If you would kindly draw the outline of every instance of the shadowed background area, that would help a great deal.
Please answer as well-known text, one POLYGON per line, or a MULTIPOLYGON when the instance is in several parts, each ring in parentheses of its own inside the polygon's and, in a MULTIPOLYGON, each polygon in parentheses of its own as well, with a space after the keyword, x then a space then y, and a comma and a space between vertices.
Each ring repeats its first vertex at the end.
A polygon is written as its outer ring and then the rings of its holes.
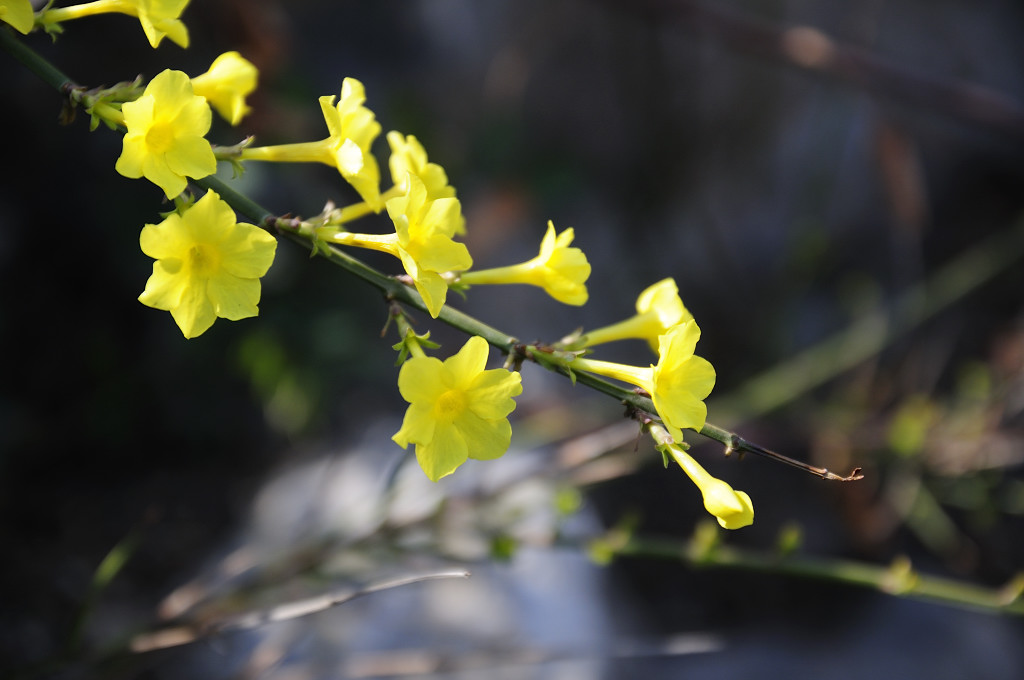
MULTIPOLYGON (((338 93, 344 76, 358 77, 383 128, 416 135, 459 192, 476 267, 499 266, 533 257, 547 222, 571 228, 594 268, 585 308, 562 307, 534 288, 478 287, 452 304, 522 339, 547 341, 626 318, 642 288, 671 275, 703 330, 698 350, 719 372, 708 419, 772 449, 841 472, 862 466, 866 480, 832 484, 761 458, 725 459, 720 446, 691 434, 695 458, 754 500, 756 524, 723 537, 728 544, 770 552, 780 534, 799 528, 802 553, 886 565, 905 555, 919 571, 999 588, 1024 569, 1024 326, 1021 319, 1024 284, 1024 11, 1018 3, 910 0, 729 2, 552 0, 301 1, 207 0, 185 11, 193 45, 149 48, 135 18, 108 15, 70 23, 56 43, 37 33, 24 40, 79 82, 94 87, 174 68, 198 75, 221 52, 236 48, 262 71, 252 113, 235 130, 216 120, 210 140, 229 145, 252 133, 260 145, 326 137, 316 97, 338 93)), ((1015 678, 1024 672, 1020 619, 970 612, 777 573, 695 568, 642 554, 599 568, 586 559, 585 542, 624 522, 639 536, 686 541, 705 517, 697 490, 621 421, 621 406, 532 365, 525 366, 511 453, 432 486, 390 441, 405 408, 395 385, 394 331, 380 339, 388 311, 376 290, 285 241, 264 284, 259 319, 218 323, 201 338, 185 342, 169 315, 137 303, 153 262, 138 250, 138 231, 168 209, 158 187, 116 175, 119 136, 79 119, 60 127, 60 96, 5 54, 0 55, 4 176, 0 189, 0 335, 5 357, 0 387, 0 669, 22 669, 26 677, 335 677, 502 673, 502 677, 793 677, 1015 678), (383 578, 468 565, 472 578, 405 586, 304 618, 140 656, 122 654, 124 640, 177 614, 193 623, 383 578), (96 570, 111 550, 125 563, 101 589, 96 570)), ((238 185, 273 212, 308 216, 357 198, 331 167, 252 165, 238 185)), ((645 365, 654 360, 641 342, 602 347, 598 357, 645 365)), ((418 325, 452 354, 464 338, 421 314, 418 325)), ((391 229, 386 215, 354 225, 367 233, 391 229)), ((369 254, 366 261, 397 274, 395 261, 369 254)), ((384 138, 374 145, 388 186, 384 138)))

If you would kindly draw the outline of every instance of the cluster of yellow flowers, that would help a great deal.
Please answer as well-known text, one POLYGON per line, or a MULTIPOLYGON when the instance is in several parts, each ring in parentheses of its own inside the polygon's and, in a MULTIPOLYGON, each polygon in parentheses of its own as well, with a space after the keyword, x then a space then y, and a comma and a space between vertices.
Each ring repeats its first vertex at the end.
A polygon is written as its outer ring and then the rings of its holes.
MULTIPOLYGON (((397 258, 433 318, 441 314, 450 285, 525 284, 540 287, 558 302, 582 306, 588 299, 586 284, 592 269, 582 250, 571 246, 575 233, 571 228, 558 233, 549 221, 537 256, 521 264, 475 271, 468 247, 454 239, 466 231, 461 206, 442 166, 432 163, 416 137, 395 131, 387 133, 391 187, 382 192, 379 165, 370 148, 383 129, 367 106, 363 83, 345 77, 339 94, 318 99, 329 136, 318 141, 258 147, 247 144, 217 149, 207 141, 213 109, 234 126, 249 112, 245 99, 257 86, 257 68, 234 51, 219 56, 206 73, 192 78, 180 71, 164 70, 141 91, 93 110, 110 125, 124 127, 123 148, 114 168, 125 177, 149 179, 174 201, 178 209, 157 225, 145 225, 140 238, 141 250, 156 261, 140 302, 169 312, 186 339, 208 331, 217 318, 236 320, 257 315, 263 277, 273 263, 277 239, 259 227, 238 222, 233 209, 212 190, 195 202, 185 193, 189 181, 214 174, 219 159, 231 162, 315 162, 334 167, 362 200, 356 204, 328 210, 301 233, 318 242, 384 251, 397 258), (342 226, 357 218, 386 211, 395 231, 383 234, 353 233, 342 226)), ((660 449, 675 460, 702 491, 706 508, 728 529, 752 523, 750 498, 711 476, 684 451, 682 429, 703 429, 706 417, 705 401, 717 377, 710 362, 694 354, 701 331, 681 300, 674 280, 666 278, 643 291, 636 302, 636 315, 614 325, 565 337, 550 355, 569 370, 589 372, 629 383, 648 393, 663 425, 650 428, 660 449), (628 338, 644 339, 658 355, 657 363, 644 368, 584 357, 596 345, 628 338)), ((432 481, 452 473, 469 458, 494 459, 506 453, 512 436, 508 418, 522 389, 520 373, 503 368, 487 370, 488 344, 482 337, 471 337, 457 353, 443 361, 425 354, 423 339, 408 331, 401 345, 410 355, 399 370, 398 390, 410 405, 394 441, 404 448, 413 443, 421 467, 432 481)), ((101 0, 33 13, 28 0, 0 0, 0 19, 25 34, 37 26, 55 34, 66 21, 107 12, 137 16, 153 48, 165 37, 186 48, 189 34, 179 18, 189 0, 101 0)))

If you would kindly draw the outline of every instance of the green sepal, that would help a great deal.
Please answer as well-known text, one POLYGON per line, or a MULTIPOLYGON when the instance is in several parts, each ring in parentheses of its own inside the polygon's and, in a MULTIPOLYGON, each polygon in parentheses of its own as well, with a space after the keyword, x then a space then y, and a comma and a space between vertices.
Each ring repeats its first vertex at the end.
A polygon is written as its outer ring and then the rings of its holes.
POLYGON ((391 347, 395 350, 399 351, 399 355, 395 363, 396 367, 402 365, 408 358, 411 353, 410 346, 413 343, 422 349, 437 349, 442 345, 428 339, 430 335, 429 331, 421 335, 416 334, 409 328, 405 337, 400 341, 391 347))

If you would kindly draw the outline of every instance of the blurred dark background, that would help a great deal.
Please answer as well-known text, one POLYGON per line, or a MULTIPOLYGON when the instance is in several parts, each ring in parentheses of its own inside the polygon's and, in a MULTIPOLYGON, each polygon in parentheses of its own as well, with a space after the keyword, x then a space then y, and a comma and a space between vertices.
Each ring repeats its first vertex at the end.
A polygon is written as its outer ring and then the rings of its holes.
MULTIPOLYGON (((594 267, 585 308, 564 308, 535 290, 481 287, 453 304, 523 339, 555 340, 577 327, 597 327, 630 315, 639 290, 670 275, 704 331, 698 349, 719 371, 709 418, 765 446, 837 471, 863 466, 868 478, 855 484, 828 483, 769 461, 723 459, 720 447, 692 437, 695 457, 755 500, 756 524, 724 538, 732 544, 769 551, 785 527, 800 527, 804 553, 884 564, 905 555, 923 572, 999 588, 1024 568, 1024 328, 1022 324, 1024 163, 1024 7, 1012 1, 919 0, 726 2, 571 0, 366 2, 205 0, 184 13, 193 45, 149 48, 135 18, 108 15, 70 23, 56 44, 38 33, 24 39, 78 82, 96 87, 173 67, 197 75, 221 52, 236 48, 262 71, 252 113, 236 130, 216 121, 210 139, 229 145, 252 133, 262 145, 324 138, 316 97, 339 92, 344 76, 360 78, 382 128, 416 135, 459 192, 475 264, 492 267, 532 257, 548 220, 572 228, 594 267), (749 381, 852 327, 869 330, 776 377, 767 392, 749 381), (998 245, 944 279, 943 268, 995 237, 998 245), (937 278, 949 287, 908 299, 905 294, 937 278)), ((83 662, 132 632, 154 626, 168 595, 259 537, 260 501, 289 472, 368 458, 380 473, 401 454, 389 441, 401 414, 391 337, 380 339, 387 311, 377 291, 284 241, 264 286, 259 319, 218 323, 199 339, 185 342, 169 316, 136 302, 152 265, 138 248, 138 230, 165 209, 159 188, 114 172, 121 141, 108 130, 89 132, 86 117, 58 126, 61 98, 6 54, 0 57, 4 179, 0 186, 0 336, 5 356, 0 382, 0 667, 76 677, 333 677, 356 673, 316 658, 323 638, 354 651, 358 621, 374 617, 382 648, 420 639, 465 660, 477 650, 450 619, 443 625, 356 608, 349 628, 296 633, 276 662, 253 676, 256 642, 184 647, 99 667, 83 662), (119 544, 128 561, 96 602, 89 591, 98 564, 119 544)), ((1015 678, 1024 673, 1021 621, 767 573, 692 569, 669 560, 631 558, 596 572, 575 550, 548 545, 514 553, 508 562, 476 556, 475 574, 513 610, 512 638, 531 642, 529 608, 576 613, 603 643, 581 655, 594 666, 505 663, 503 677, 738 677, 835 677, 1015 678), (623 640, 666 640, 690 635, 687 651, 618 656, 608 651, 623 640), (523 565, 561 554, 541 569, 581 589, 544 590, 543 607, 522 594, 538 575, 523 565)), ((629 434, 607 440, 632 472, 581 485, 583 537, 633 517, 638 534, 686 539, 705 516, 696 490, 629 434)), ((544 462, 564 443, 618 422, 621 407, 528 365, 509 458, 544 462)), ((353 202, 355 195, 330 167, 250 165, 239 186, 274 212, 314 216, 326 201, 353 202)), ((298 569, 277 579, 285 586, 316 571, 321 586, 341 573, 388 573, 410 554, 366 557, 361 570, 298 569)), ((289 555, 315 532, 299 517, 272 556, 289 555)), ((640 365, 652 361, 643 345, 626 343, 600 355, 640 365)), ((420 323, 452 353, 463 338, 422 316, 420 323)), ((497 604, 448 588, 446 604, 464 596, 475 616, 497 604)), ((422 551, 451 559, 441 540, 422 551)), ((386 219, 366 221, 366 232, 389 229, 386 219)), ((439 489, 460 499, 460 483, 450 480, 439 489)), ((383 135, 375 146, 388 185, 383 135)), ((386 272, 398 273, 391 260, 367 257, 386 272)))

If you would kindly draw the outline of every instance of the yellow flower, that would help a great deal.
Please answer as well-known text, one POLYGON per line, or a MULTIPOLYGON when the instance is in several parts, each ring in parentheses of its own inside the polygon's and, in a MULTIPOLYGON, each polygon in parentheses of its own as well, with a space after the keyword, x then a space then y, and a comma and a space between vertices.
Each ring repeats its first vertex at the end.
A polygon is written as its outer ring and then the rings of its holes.
POLYGON ((209 143, 204 137, 211 125, 211 111, 205 99, 194 95, 188 76, 179 71, 165 70, 152 80, 137 101, 123 103, 122 110, 127 131, 123 140, 123 151, 116 164, 116 171, 129 178, 145 177, 162 188, 169 199, 175 197, 187 187, 186 177, 198 179, 216 172, 216 159, 209 143))
POLYGON ((434 481, 453 472, 469 458, 488 460, 500 457, 508 450, 511 437, 511 427, 507 418, 516 406, 513 398, 522 392, 521 374, 503 369, 485 370, 488 348, 486 341, 476 335, 470 338, 459 352, 443 362, 433 357, 412 357, 404 363, 400 371, 398 383, 402 397, 409 403, 401 428, 392 439, 404 449, 411 443, 415 445, 417 460, 428 477, 434 481))
POLYGON ((659 339, 668 329, 693 317, 681 301, 675 281, 671 278, 666 278, 650 286, 641 293, 636 302, 637 314, 623 321, 585 333, 582 337, 579 347, 589 347, 616 340, 631 338, 645 339, 654 351, 658 351, 659 339))
POLYGON ((460 202, 454 198, 428 199, 425 184, 415 175, 409 174, 405 195, 390 199, 386 204, 387 210, 395 225, 396 233, 386 235, 359 234, 328 229, 318 234, 319 238, 335 243, 372 249, 388 253, 400 259, 406 272, 413 281, 432 317, 437 317, 446 299, 448 283, 442 275, 448 272, 465 270, 472 266, 472 259, 465 245, 452 240, 461 215, 460 202))
POLYGON ((261 292, 260 279, 273 263, 277 241, 264 231, 250 224, 236 223, 235 213, 215 192, 209 191, 183 214, 173 214, 157 225, 145 225, 140 237, 140 245, 145 254, 154 258, 153 272, 139 300, 147 306, 169 311, 186 338, 196 337, 206 331, 218 317, 234 320, 256 316, 261 292))
POLYGON ((29 0, 0 0, 0 21, 7 23, 23 34, 27 34, 32 30, 35 20, 32 6, 29 0))
POLYGON ((706 421, 706 406, 703 401, 711 393, 716 377, 715 370, 708 361, 693 354, 701 332, 695 321, 690 319, 672 327, 659 338, 659 359, 657 365, 644 368, 585 358, 576 358, 570 365, 571 369, 591 372, 627 382, 642 388, 650 394, 657 412, 676 441, 681 441, 681 429, 690 428, 699 431, 706 421))
POLYGON ((363 106, 365 99, 365 91, 361 82, 353 78, 344 78, 340 101, 335 105, 335 95, 320 97, 319 101, 330 136, 320 141, 261 147, 250 147, 243 149, 240 159, 279 162, 318 162, 335 167, 369 205, 377 212, 381 208, 379 167, 375 158, 370 152, 370 146, 382 129, 372 111, 363 106))
POLYGON ((50 9, 42 13, 40 19, 43 24, 52 26, 68 20, 108 13, 120 13, 138 18, 152 47, 156 48, 165 36, 183 48, 189 47, 189 38, 187 29, 179 18, 190 0, 96 0, 92 2, 50 9))
POLYGON ((732 530, 748 526, 753 523, 754 514, 751 500, 748 494, 742 491, 736 491, 727 483, 710 475, 697 461, 675 444, 664 447, 701 491, 706 510, 717 519, 719 524, 724 528, 732 530))
POLYGON ((574 231, 571 227, 556 235, 553 223, 549 220, 547 231, 543 239, 538 256, 524 263, 504 267, 468 272, 460 275, 459 282, 469 285, 492 284, 510 284, 515 283, 532 285, 543 288, 550 296, 562 303, 572 305, 582 305, 589 299, 585 283, 591 273, 591 267, 582 251, 568 246, 574 240, 574 231))
POLYGON ((193 90, 196 95, 205 97, 211 106, 226 120, 232 125, 237 125, 250 110, 244 99, 257 88, 258 69, 235 50, 220 55, 214 61, 207 72, 191 79, 193 90))
MULTIPOLYGON (((428 199, 456 197, 455 189, 449 184, 447 175, 441 166, 429 161, 425 150, 414 135, 404 136, 395 130, 387 134, 386 138, 391 148, 389 167, 393 183, 398 191, 405 191, 404 183, 408 174, 412 173, 422 181, 426 188, 428 199)), ((460 211, 458 227, 455 234, 465 234, 465 223, 460 211)))

